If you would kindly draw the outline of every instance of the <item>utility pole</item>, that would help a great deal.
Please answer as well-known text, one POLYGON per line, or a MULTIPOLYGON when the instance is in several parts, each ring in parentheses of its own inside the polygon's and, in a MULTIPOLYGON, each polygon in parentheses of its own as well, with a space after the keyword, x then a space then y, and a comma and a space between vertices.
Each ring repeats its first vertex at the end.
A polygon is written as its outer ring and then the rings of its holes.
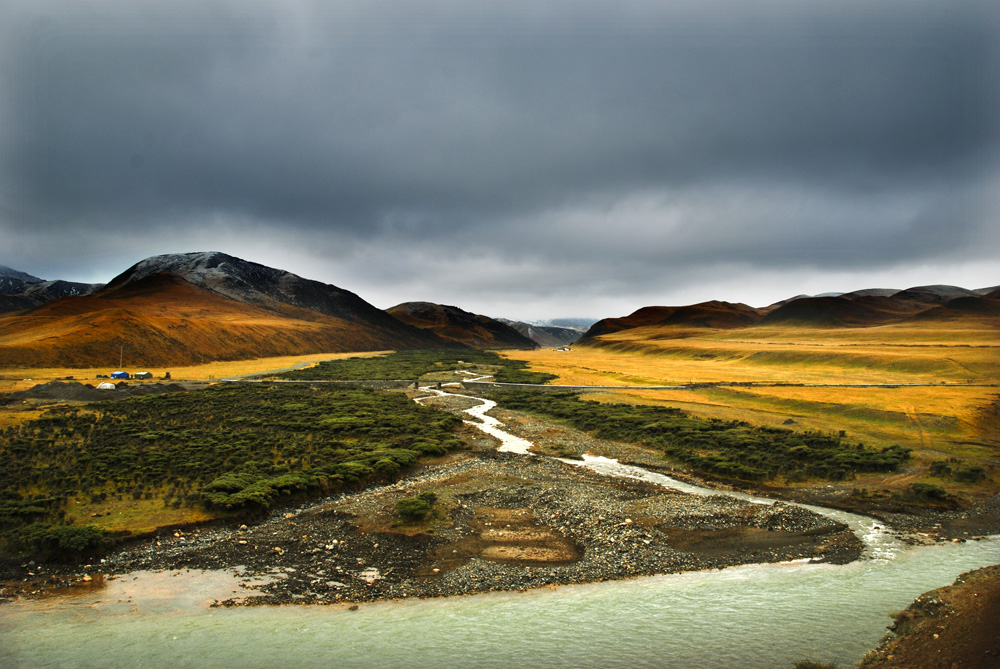
POLYGON ((123 364, 123 345, 121 345, 120 348, 120 359, 119 368, 120 370, 123 364))

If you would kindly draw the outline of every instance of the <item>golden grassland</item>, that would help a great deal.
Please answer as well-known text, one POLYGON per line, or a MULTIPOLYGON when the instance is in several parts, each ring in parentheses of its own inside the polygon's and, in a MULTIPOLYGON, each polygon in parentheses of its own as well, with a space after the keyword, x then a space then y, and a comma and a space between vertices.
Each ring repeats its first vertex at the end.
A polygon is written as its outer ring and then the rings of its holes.
MULTIPOLYGON (((308 366, 326 360, 353 357, 365 357, 383 354, 385 351, 350 353, 322 353, 290 356, 266 357, 234 361, 213 361, 198 365, 164 368, 157 367, 137 369, 125 366, 130 372, 147 371, 155 376, 151 382, 162 381, 166 372, 171 373, 171 381, 208 381, 294 368, 300 365, 308 366)), ((114 369, 110 367, 62 368, 0 368, 0 393, 26 389, 38 384, 69 377, 81 382, 97 383, 97 374, 110 374, 114 369)), ((138 384, 143 381, 131 381, 138 384)))
MULTIPOLYGON (((601 385, 677 385, 694 383, 935 384, 921 387, 865 388, 787 386, 710 386, 687 390, 637 390, 603 391, 585 396, 597 401, 671 405, 700 416, 805 430, 847 433, 848 438, 879 448, 897 444, 913 450, 914 458, 903 472, 887 475, 866 473, 848 485, 901 489, 920 481, 944 485, 952 492, 973 497, 995 492, 1000 481, 999 388, 972 384, 1000 384, 1000 332, 990 325, 936 323, 931 326, 909 325, 832 329, 757 327, 729 330, 645 327, 604 336, 600 346, 575 345, 571 350, 508 351, 506 356, 529 362, 531 371, 554 373, 558 384, 601 385), (931 463, 953 457, 986 467, 990 478, 976 485, 943 480, 929 475, 931 463)), ((154 528, 203 521, 199 509, 165 507, 161 500, 106 499, 101 501, 73 500, 66 517, 113 531, 143 532, 154 528)), ((172 381, 206 381, 283 370, 337 358, 374 356, 381 351, 268 357, 165 368, 125 369, 151 372, 157 382, 169 371, 172 381)), ((96 383, 96 374, 109 374, 113 368, 54 368, 0 368, 0 392, 26 389, 32 385, 71 376, 78 381, 96 383)), ((39 416, 41 409, 32 404, 0 409, 0 429, 39 416)))
MULTIPOLYGON (((574 385, 682 385, 694 383, 935 384, 930 386, 884 388, 729 386, 713 386, 684 390, 613 390, 585 395, 596 401, 671 405, 700 416, 794 429, 847 433, 847 437, 878 448, 898 444, 913 450, 914 459, 901 481, 926 480, 931 462, 952 457, 987 467, 993 481, 999 480, 1000 436, 988 415, 1000 396, 1000 388, 972 384, 1000 384, 1000 331, 988 323, 938 324, 829 329, 759 327, 730 330, 646 327, 604 335, 598 346, 576 345, 569 351, 545 350, 508 352, 507 356, 530 362, 530 370, 557 375, 552 383, 574 385)), ((949 489, 976 490, 975 486, 949 485, 949 489)))
MULTIPOLYGON (((214 361, 186 367, 129 369, 133 372, 148 371, 154 375, 154 379, 147 381, 129 380, 133 384, 164 382, 163 377, 168 372, 172 375, 169 382, 188 381, 215 381, 227 378, 266 373, 295 368, 300 366, 307 367, 325 360, 353 357, 366 357, 386 353, 382 352, 330 353, 258 358, 235 361, 214 361)), ((0 393, 25 390, 50 381, 71 378, 76 381, 95 385, 101 381, 96 378, 98 374, 110 374, 111 368, 54 367, 50 368, 10 368, 0 369, 0 393)), ((31 404, 0 408, 0 430, 38 418, 44 413, 44 409, 31 404)))
MULTIPOLYGON (((984 382, 1000 380, 1000 331, 989 325, 936 324, 932 327, 908 325, 838 329, 757 327, 734 330, 704 330, 645 327, 602 336, 599 352, 641 354, 630 363, 627 356, 616 358, 617 363, 609 366, 594 365, 582 375, 594 379, 597 371, 611 386, 637 383, 682 384, 692 382, 892 383, 984 382)), ((553 362, 566 352, 544 351, 553 362)), ((576 355, 583 348, 577 345, 569 355, 576 355)), ((573 371, 585 365, 570 365, 573 371)))
POLYGON ((153 499, 134 500, 129 495, 122 499, 110 499, 100 502, 92 502, 76 497, 69 499, 66 508, 66 519, 71 525, 88 525, 111 533, 124 532, 134 535, 152 532, 162 527, 181 526, 216 519, 228 514, 215 510, 210 512, 200 506, 183 506, 176 508, 164 505, 163 500, 154 495, 153 499))

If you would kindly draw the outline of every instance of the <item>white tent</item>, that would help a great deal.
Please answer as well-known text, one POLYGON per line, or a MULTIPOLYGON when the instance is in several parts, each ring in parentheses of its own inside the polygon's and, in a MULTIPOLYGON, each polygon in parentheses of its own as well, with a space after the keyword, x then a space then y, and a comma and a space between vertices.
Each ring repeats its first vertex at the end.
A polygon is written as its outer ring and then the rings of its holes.
POLYGON ((116 386, 114 384, 107 382, 102 382, 96 386, 96 389, 101 390, 116 390, 116 386))

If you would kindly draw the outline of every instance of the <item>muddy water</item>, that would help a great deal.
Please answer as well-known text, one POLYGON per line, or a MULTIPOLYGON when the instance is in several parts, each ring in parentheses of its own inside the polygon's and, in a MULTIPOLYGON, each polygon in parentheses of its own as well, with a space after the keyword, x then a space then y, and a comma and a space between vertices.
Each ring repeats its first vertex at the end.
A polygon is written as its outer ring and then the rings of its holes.
MULTIPOLYGON (((517 665, 555 667, 787 667, 806 657, 850 666, 879 642, 891 613, 904 607, 920 593, 951 583, 961 572, 1000 562, 1000 539, 914 548, 901 545, 868 518, 842 514, 868 545, 870 557, 848 565, 789 563, 743 567, 538 590, 440 599, 365 604, 353 611, 341 606, 210 608, 211 602, 243 589, 238 575, 220 572, 137 573, 109 581, 104 588, 90 588, 78 595, 17 602, 0 606, 0 667, 270 667, 281 664, 308 667, 508 667, 517 665)), ((660 475, 598 459, 587 464, 621 475, 652 479, 660 475)), ((685 485, 670 480, 656 482, 676 488, 685 485)))

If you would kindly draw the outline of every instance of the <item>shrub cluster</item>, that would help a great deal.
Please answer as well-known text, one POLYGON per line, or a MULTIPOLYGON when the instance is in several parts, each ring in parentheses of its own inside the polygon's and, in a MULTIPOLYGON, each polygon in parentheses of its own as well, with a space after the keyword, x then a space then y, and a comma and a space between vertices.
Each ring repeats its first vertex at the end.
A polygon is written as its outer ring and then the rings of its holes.
POLYGON ((314 367, 283 373, 279 377, 294 380, 395 380, 416 379, 430 373, 455 370, 480 368, 482 372, 493 374, 498 381, 516 383, 543 383, 556 377, 549 374, 526 371, 527 362, 505 359, 495 352, 472 349, 459 350, 430 350, 400 351, 381 356, 350 358, 325 361, 314 367))
POLYGON ((506 391, 495 394, 498 401, 506 408, 546 415, 603 439, 626 441, 653 447, 698 472, 723 478, 750 481, 765 481, 781 475, 790 480, 813 478, 840 480, 851 478, 858 472, 895 471, 909 456, 909 450, 896 446, 878 450, 867 448, 862 444, 849 444, 842 436, 816 432, 796 432, 782 428, 754 427, 745 422, 697 418, 670 407, 596 403, 582 400, 573 393, 538 393, 522 391, 506 391))
POLYGON ((18 529, 13 535, 13 543, 15 548, 37 555, 45 559, 53 558, 61 560, 75 560, 94 552, 100 547, 105 534, 97 528, 86 526, 62 526, 41 522, 37 522, 18 529))
MULTIPOLYGON (((378 392, 367 388, 278 384, 272 386, 232 384, 196 392, 144 397, 96 404, 83 408, 53 408, 39 419, 6 430, 0 438, 0 542, 14 544, 15 531, 38 522, 61 524, 67 501, 75 497, 93 502, 160 498, 171 506, 203 504, 226 509, 265 509, 282 496, 308 491, 331 491, 393 478, 425 455, 440 455, 464 445, 453 433, 462 420, 442 410, 420 406, 399 393, 378 392)), ((40 547, 70 541, 35 530, 19 544, 40 547)))
POLYGON ((938 461, 931 464, 930 469, 930 474, 942 478, 951 479, 958 482, 975 483, 986 479, 986 471, 982 466, 976 465, 963 465, 959 459, 953 457, 946 460, 938 461))
POLYGON ((919 500, 926 501, 940 501, 947 499, 947 492, 942 488, 933 484, 921 483, 915 483, 910 485, 908 492, 911 496, 919 500))
POLYGON ((406 521, 411 522, 418 522, 423 520, 432 511, 432 507, 437 498, 436 493, 429 491, 425 491, 412 498, 404 498, 400 500, 394 505, 394 509, 399 516, 406 521))

